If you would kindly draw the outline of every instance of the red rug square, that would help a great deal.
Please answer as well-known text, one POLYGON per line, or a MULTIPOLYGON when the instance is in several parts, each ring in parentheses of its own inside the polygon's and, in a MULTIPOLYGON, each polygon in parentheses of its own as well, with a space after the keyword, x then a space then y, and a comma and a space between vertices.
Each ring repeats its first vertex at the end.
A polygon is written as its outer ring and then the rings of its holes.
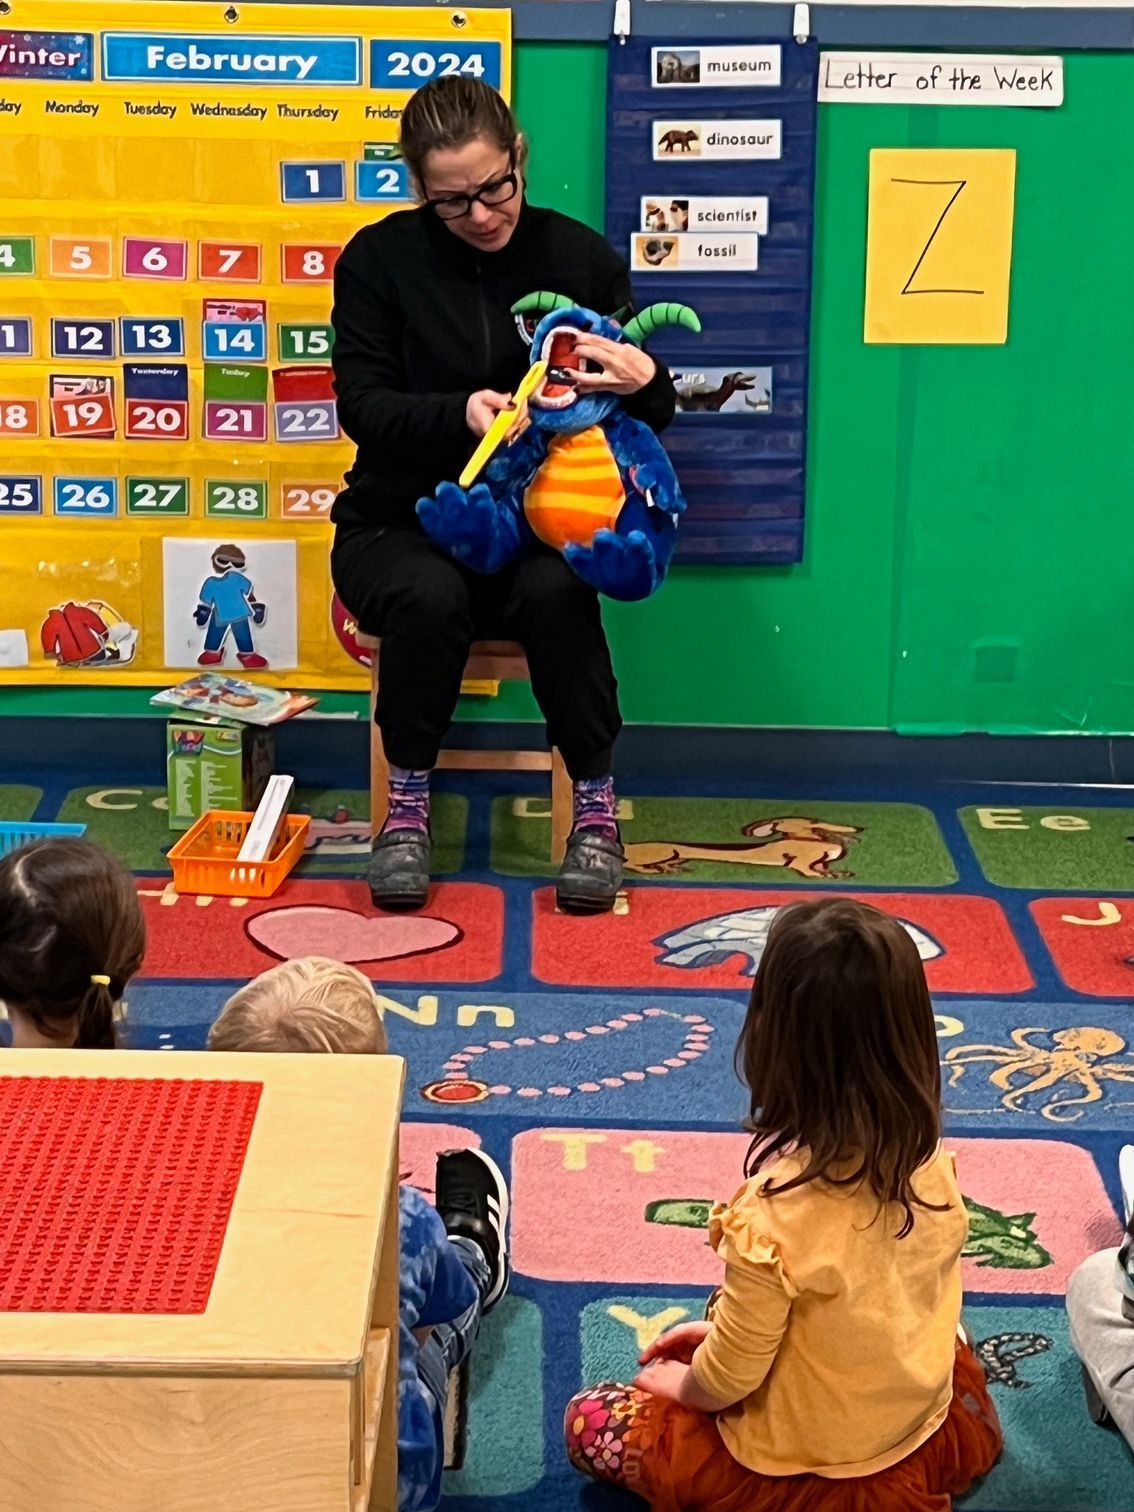
POLYGON ((1075 991, 1094 996, 1128 999, 1134 992, 1134 901, 1129 898, 1102 899, 1080 896, 1044 898, 1034 901, 1029 906, 1063 981, 1075 991))
POLYGON ((210 977, 246 980, 280 961, 315 954, 354 964, 377 981, 455 983, 488 981, 501 972, 504 926, 504 894, 498 887, 475 883, 440 883, 432 889, 427 907, 413 914, 384 914, 374 910, 365 881, 289 880, 273 898, 244 901, 222 898, 179 897, 145 879, 137 879, 149 933, 144 975, 150 978, 210 977))
POLYGON ((206 1309, 262 1088, 261 1083, 101 1078, 0 1077, 0 1311, 193 1314, 206 1309))
MULTIPOLYGON (((585 918, 556 912, 554 889, 539 889, 534 895, 533 976, 544 982, 570 985, 701 990, 750 989, 775 908, 833 893, 653 886, 632 888, 627 912, 585 918)), ((857 898, 901 919, 915 936, 931 992, 982 995, 1022 993, 1034 985, 1032 974, 1001 905, 991 897, 925 892, 840 892, 840 896, 857 898)))

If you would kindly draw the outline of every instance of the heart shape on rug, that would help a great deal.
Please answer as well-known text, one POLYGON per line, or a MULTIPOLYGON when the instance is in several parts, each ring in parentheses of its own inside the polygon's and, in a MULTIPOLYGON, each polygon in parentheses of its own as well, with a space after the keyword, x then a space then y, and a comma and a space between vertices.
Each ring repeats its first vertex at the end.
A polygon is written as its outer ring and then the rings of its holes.
POLYGON ((461 928, 447 920, 426 915, 400 916, 380 915, 368 916, 339 906, 303 905, 269 909, 246 920, 247 934, 259 948, 283 961, 311 955, 327 957, 355 965, 380 962, 444 950, 464 937, 461 928))

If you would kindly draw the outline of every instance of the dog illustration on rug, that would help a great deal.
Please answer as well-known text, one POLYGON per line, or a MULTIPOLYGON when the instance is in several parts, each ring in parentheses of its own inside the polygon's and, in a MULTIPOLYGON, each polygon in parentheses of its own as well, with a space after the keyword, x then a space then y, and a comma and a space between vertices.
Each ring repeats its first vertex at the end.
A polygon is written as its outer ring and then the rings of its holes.
POLYGON ((670 875, 684 871, 690 863, 701 862, 730 865, 764 866, 790 871, 807 880, 836 880, 852 878, 854 872, 832 870, 832 864, 843 859, 862 833, 862 826, 840 824, 825 820, 795 816, 788 816, 756 821, 742 827, 745 841, 726 842, 650 841, 626 844, 626 870, 645 875, 670 875))

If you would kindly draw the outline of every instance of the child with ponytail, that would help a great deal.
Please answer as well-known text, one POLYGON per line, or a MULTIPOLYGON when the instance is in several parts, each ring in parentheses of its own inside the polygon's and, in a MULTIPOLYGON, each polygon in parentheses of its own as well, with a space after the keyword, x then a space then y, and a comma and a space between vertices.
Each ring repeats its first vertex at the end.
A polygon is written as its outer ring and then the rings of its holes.
POLYGON ((0 1000, 8 1010, 13 1048, 116 1048, 114 1017, 129 980, 140 968, 145 952, 145 925, 133 878, 115 859, 93 843, 77 839, 48 839, 25 846, 0 859, 0 1000))

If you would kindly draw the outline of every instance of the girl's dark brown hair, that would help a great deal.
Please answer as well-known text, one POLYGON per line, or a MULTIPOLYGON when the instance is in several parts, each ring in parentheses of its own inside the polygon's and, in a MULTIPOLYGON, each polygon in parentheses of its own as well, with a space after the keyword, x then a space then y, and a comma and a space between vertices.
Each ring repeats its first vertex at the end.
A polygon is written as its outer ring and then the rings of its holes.
MULTIPOLYGON (((520 130, 512 111, 499 93, 483 81, 455 75, 448 75, 429 82, 412 95, 404 108, 400 125, 400 142, 403 157, 418 188, 422 186, 425 161, 430 152, 460 147, 480 136, 496 145, 502 152, 515 153, 520 130)), ((523 163, 522 145, 518 156, 523 163)))
POLYGON ((93 843, 78 839, 47 839, 30 844, 0 859, 0 1000, 24 1013, 44 1036, 66 1042, 77 1025, 76 1047, 115 1048, 113 1007, 122 997, 129 979, 139 970, 145 953, 145 924, 132 876, 112 857, 93 843), (106 976, 108 984, 91 979, 106 976))
POLYGON ((744 1166, 749 1177, 767 1160, 798 1146, 807 1163, 793 1179, 767 1188, 769 1194, 787 1191, 819 1178, 837 1185, 867 1184, 882 1204, 898 1204, 905 1214, 898 1238, 911 1232, 914 1206, 931 1208, 914 1194, 912 1175, 934 1154, 941 1137, 939 1060, 933 1010, 919 954, 907 930, 889 915, 853 900, 827 899, 785 907, 772 924, 736 1052, 737 1068, 750 1090, 749 1128, 755 1133, 744 1166))

